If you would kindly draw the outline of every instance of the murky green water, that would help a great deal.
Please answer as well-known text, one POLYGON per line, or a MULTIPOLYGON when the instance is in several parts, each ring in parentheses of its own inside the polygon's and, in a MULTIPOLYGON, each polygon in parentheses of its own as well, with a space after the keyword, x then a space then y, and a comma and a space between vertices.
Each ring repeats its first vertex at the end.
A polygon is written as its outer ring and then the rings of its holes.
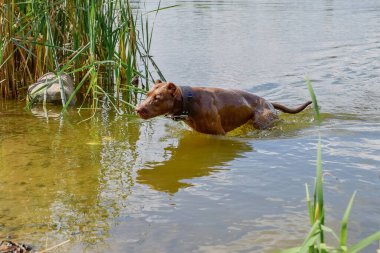
MULTIPOLYGON (((181 3, 180 7, 161 12, 157 18, 153 42, 153 55, 167 78, 181 85, 239 87, 278 102, 295 105, 309 98, 304 76, 310 77, 318 98, 324 118, 320 129, 313 124, 313 113, 310 109, 298 115, 281 115, 282 121, 271 130, 258 132, 245 127, 224 137, 207 136, 190 131, 180 123, 161 118, 143 121, 135 117, 112 115, 105 110, 88 120, 92 113, 71 111, 62 120, 56 117, 54 107, 48 114, 53 117, 46 120, 42 111, 24 112, 24 102, 0 101, 0 237, 31 243, 38 248, 55 245, 66 240, 71 240, 60 248, 60 252, 270 252, 299 244, 309 229, 305 198, 305 182, 312 186, 315 174, 316 142, 321 133, 325 175, 326 223, 339 231, 339 222, 353 191, 358 190, 349 223, 349 241, 354 242, 380 229, 380 85, 380 2, 374 1, 255 1, 162 1, 166 5, 181 3)), ((364 252, 375 252, 375 244, 364 252)))

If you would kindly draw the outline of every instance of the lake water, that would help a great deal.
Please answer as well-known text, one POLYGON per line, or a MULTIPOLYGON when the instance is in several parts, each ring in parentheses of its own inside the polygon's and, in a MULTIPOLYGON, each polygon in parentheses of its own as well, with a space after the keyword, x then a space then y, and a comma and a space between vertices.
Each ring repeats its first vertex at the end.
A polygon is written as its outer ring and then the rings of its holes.
MULTIPOLYGON (((352 1, 338 0, 302 1, 294 0, 164 1, 161 6, 180 5, 160 12, 155 22, 152 55, 167 79, 180 85, 232 87, 253 92, 270 100, 294 106, 310 99, 304 77, 310 79, 316 93, 322 115, 322 124, 320 128, 315 125, 312 108, 298 115, 281 115, 281 122, 272 129, 260 132, 244 128, 223 137, 208 136, 192 132, 180 123, 161 118, 144 121, 132 116, 120 116, 105 112, 87 120, 92 115, 84 109, 80 114, 72 110, 62 120, 53 116, 56 110, 50 108, 48 121, 40 111, 27 112, 23 110, 24 102, 0 101, 0 237, 25 242, 44 248, 69 240, 58 252, 197 252, 201 253, 270 252, 299 245, 308 232, 309 224, 305 199, 305 182, 312 188, 315 175, 316 145, 321 135, 326 207, 326 224, 339 232, 339 224, 351 195, 357 192, 349 223, 349 244, 380 230, 380 2, 371 0, 352 1)), ((146 4, 146 9, 154 9, 158 2, 152 1, 146 4)), ((363 252, 375 252, 378 246, 374 244, 363 252)))

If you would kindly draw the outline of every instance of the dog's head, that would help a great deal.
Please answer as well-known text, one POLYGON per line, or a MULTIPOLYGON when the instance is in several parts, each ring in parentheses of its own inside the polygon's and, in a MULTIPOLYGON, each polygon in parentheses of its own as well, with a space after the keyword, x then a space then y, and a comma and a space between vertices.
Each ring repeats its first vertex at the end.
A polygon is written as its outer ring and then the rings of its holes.
POLYGON ((179 89, 174 83, 170 82, 165 83, 159 80, 157 80, 151 90, 146 94, 146 98, 141 104, 136 107, 136 111, 139 116, 144 119, 149 119, 157 116, 166 114, 172 112, 174 108, 175 102, 179 99, 178 97, 180 94, 179 89))

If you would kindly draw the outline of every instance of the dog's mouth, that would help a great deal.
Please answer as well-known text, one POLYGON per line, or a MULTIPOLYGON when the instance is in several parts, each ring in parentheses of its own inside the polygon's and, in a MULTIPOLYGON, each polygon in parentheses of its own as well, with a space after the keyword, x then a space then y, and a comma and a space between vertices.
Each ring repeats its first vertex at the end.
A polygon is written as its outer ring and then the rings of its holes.
POLYGON ((138 108, 137 107, 136 112, 139 116, 140 118, 145 119, 149 119, 150 117, 149 113, 148 112, 145 108, 138 108))
POLYGON ((138 116, 143 119, 145 119, 149 118, 147 114, 148 113, 142 112, 137 112, 138 116))

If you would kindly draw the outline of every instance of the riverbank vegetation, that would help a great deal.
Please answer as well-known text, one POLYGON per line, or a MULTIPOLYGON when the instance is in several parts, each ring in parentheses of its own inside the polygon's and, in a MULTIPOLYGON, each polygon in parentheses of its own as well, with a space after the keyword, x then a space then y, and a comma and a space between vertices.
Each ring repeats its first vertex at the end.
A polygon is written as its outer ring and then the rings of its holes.
MULTIPOLYGON (((165 80, 150 54, 153 28, 149 19, 149 15, 156 15, 161 6, 154 11, 145 14, 138 3, 127 0, 29 0, 25 1, 17 0, 5 0, 0 3, 0 98, 25 98, 27 86, 35 82, 43 73, 52 72, 57 74, 68 73, 74 78, 76 95, 84 102, 94 108, 100 107, 101 102, 106 101, 118 110, 130 110, 137 102, 138 94, 143 93, 149 88, 149 82, 153 80, 153 73, 165 80)), ((72 97, 68 97, 63 103, 68 105, 72 97)))

